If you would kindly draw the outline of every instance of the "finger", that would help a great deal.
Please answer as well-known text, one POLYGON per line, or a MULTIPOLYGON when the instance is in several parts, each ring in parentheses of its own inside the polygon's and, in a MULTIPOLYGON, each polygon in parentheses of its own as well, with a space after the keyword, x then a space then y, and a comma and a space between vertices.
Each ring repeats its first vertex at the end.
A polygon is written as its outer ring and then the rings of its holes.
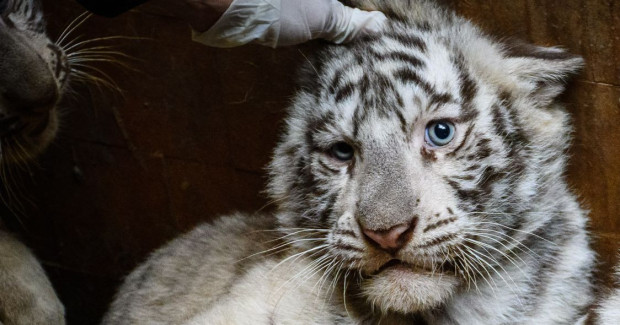
POLYGON ((380 32, 384 27, 387 21, 387 17, 382 13, 378 11, 365 11, 355 8, 348 7, 338 3, 342 7, 338 8, 334 3, 334 23, 330 24, 330 30, 326 30, 321 37, 337 44, 349 42, 357 37, 380 32))

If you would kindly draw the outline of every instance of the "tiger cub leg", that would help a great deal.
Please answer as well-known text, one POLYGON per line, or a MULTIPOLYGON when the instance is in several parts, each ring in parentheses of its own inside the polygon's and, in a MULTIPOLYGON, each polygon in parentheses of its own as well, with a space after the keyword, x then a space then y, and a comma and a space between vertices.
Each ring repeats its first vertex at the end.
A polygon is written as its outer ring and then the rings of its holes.
POLYGON ((28 248, 9 234, 0 230, 0 324, 7 325, 65 325, 64 308, 55 293, 50 282, 41 266, 28 248))

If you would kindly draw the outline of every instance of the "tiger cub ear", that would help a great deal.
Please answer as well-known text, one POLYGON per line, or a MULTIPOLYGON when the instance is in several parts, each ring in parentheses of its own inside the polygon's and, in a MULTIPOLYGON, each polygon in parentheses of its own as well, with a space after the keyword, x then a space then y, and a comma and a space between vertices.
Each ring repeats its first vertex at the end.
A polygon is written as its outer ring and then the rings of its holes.
POLYGON ((513 42, 506 45, 504 49, 505 60, 507 71, 510 75, 517 77, 519 85, 528 93, 528 95, 542 106, 549 105, 565 88, 565 80, 571 75, 575 74, 580 71, 584 64, 583 60, 580 56, 569 53, 563 49, 555 47, 546 47, 538 46, 521 42, 513 42))

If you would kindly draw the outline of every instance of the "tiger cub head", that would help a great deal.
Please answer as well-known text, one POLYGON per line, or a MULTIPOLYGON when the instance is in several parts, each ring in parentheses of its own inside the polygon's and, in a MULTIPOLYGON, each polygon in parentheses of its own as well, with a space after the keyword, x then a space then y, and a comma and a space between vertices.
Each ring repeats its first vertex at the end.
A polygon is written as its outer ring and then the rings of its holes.
POLYGON ((45 149, 55 136, 58 129, 58 116, 57 105, 66 87, 70 70, 67 58, 62 48, 47 38, 42 12, 37 1, 29 0, 0 0, 0 92, 0 164, 28 161, 45 149))
POLYGON ((303 249, 306 255, 322 260, 316 267, 342 275, 359 277, 361 295, 380 310, 409 313, 436 307, 459 290, 473 290, 501 260, 501 253, 520 233, 513 230, 548 221, 549 215, 530 212, 551 209, 566 195, 563 176, 569 134, 568 115, 553 101, 564 88, 562 80, 582 67, 582 59, 560 49, 497 41, 487 36, 467 21, 424 1, 361 1, 388 14, 391 18, 383 32, 344 46, 331 46, 319 53, 304 70, 301 85, 286 121, 286 128, 270 166, 269 194, 279 205, 279 221, 291 244, 303 249))

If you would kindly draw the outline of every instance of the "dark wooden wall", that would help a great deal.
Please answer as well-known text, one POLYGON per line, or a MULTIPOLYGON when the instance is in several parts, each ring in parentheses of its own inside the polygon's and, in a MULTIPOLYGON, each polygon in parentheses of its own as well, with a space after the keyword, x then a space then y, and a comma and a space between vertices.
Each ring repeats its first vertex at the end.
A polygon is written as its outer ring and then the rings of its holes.
MULTIPOLYGON (((66 306, 70 324, 94 324, 98 322, 121 278, 155 248, 198 223, 232 211, 253 211, 265 207, 267 200, 261 192, 265 182, 264 168, 274 147, 284 110, 294 91, 294 76, 297 67, 319 44, 275 50, 254 46, 225 50, 208 48, 191 42, 189 29, 184 23, 143 7, 114 19, 92 17, 72 34, 83 40, 114 35, 150 38, 103 40, 85 45, 112 45, 136 59, 125 58, 131 69, 104 63, 95 65, 114 80, 123 92, 76 83, 63 103, 64 119, 62 132, 57 142, 42 156, 38 165, 14 174, 22 194, 21 205, 11 203, 19 216, 10 222, 41 258, 66 306)), ((574 117, 575 133, 569 177, 584 206, 591 210, 594 246, 601 255, 603 274, 613 262, 620 234, 620 2, 611 0, 527 0, 497 1, 447 1, 458 11, 469 17, 490 33, 502 37, 517 37, 543 45, 561 45, 586 58, 586 69, 571 83, 564 99, 574 117)), ((45 0, 50 35, 55 36, 83 10, 69 0, 45 0)))

